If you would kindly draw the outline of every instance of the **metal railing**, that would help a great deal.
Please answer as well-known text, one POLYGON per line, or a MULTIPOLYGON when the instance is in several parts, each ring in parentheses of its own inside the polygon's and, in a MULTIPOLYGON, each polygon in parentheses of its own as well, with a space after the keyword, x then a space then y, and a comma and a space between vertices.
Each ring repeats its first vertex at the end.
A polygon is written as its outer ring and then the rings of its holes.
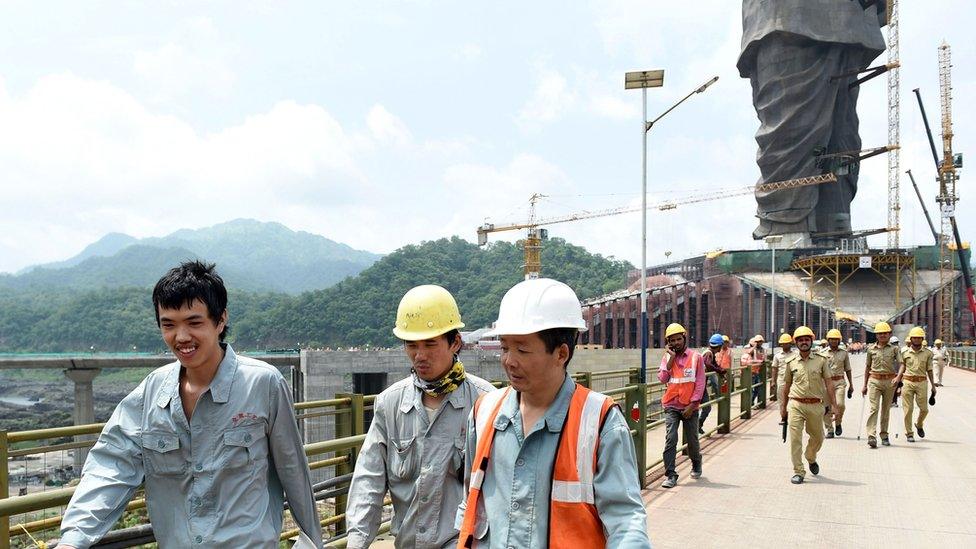
MULTIPOLYGON (((94 445, 94 440, 55 442, 69 437, 99 434, 104 424, 85 425, 15 432, 0 431, 0 515, 0 549, 45 531, 54 534, 62 518, 60 511, 69 501, 76 488, 65 487, 9 497, 9 459, 70 450, 86 449, 94 445), (20 516, 24 519, 11 525, 10 518, 20 516)), ((332 514, 321 520, 325 535, 335 547, 345 547, 345 515, 349 484, 358 453, 366 434, 368 413, 372 410, 376 395, 338 394, 332 399, 295 403, 296 416, 300 423, 311 418, 332 417, 334 439, 306 443, 305 450, 311 470, 331 468, 332 478, 314 486, 317 501, 333 500, 332 514)), ((620 405, 633 435, 641 487, 646 487, 648 477, 664 464, 662 458, 648 464, 648 434, 665 423, 661 399, 667 386, 657 380, 641 385, 637 368, 610 371, 574 373, 572 377, 576 382, 610 396, 620 405)), ((759 389, 759 407, 766 407, 768 361, 761 370, 761 381, 753 385, 750 367, 733 367, 724 380, 716 379, 722 387, 719 398, 713 398, 706 383, 706 400, 701 404, 717 407, 717 425, 698 437, 703 439, 731 432, 735 420, 752 418, 752 388, 759 389), (732 404, 738 396, 739 413, 732 417, 732 404)), ((146 524, 112 531, 103 542, 112 547, 128 547, 153 541, 151 527, 146 524)), ((126 506, 128 512, 144 508, 146 504, 140 489, 126 506)), ((280 534, 283 541, 298 535, 297 529, 289 529, 280 534)), ((684 451, 687 445, 683 433, 679 451, 684 451)), ((383 531, 389 530, 389 523, 384 523, 383 531)))
POLYGON ((950 359, 950 365, 960 368, 976 371, 976 347, 948 348, 948 352, 950 359))

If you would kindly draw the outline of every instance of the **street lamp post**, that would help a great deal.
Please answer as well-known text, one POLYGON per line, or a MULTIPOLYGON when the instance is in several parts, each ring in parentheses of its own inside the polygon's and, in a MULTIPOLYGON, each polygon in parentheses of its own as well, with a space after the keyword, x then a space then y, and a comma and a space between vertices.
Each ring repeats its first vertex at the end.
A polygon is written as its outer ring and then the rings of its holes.
POLYGON ((647 121, 647 109, 646 94, 647 88, 663 87, 664 69, 657 70, 625 72, 625 89, 642 89, 642 226, 641 249, 640 293, 641 305, 641 359, 640 382, 645 384, 647 380, 646 354, 648 342, 647 293, 646 283, 647 261, 646 255, 647 251, 646 239, 647 233, 647 134, 656 122, 660 120, 695 93, 701 93, 719 78, 716 76, 681 99, 653 120, 647 121))

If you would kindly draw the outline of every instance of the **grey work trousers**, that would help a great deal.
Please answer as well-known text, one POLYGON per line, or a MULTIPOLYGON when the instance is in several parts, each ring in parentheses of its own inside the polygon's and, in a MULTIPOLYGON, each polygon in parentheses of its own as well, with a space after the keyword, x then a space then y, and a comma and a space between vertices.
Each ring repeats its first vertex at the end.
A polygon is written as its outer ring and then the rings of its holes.
POLYGON ((688 447, 688 454, 695 470, 700 470, 702 461, 698 436, 698 414, 694 413, 687 419, 683 418, 680 410, 665 408, 664 412, 665 418, 666 434, 665 447, 663 453, 663 457, 665 465, 666 477, 676 476, 675 465, 678 442, 678 427, 680 422, 683 428, 684 439, 688 447))

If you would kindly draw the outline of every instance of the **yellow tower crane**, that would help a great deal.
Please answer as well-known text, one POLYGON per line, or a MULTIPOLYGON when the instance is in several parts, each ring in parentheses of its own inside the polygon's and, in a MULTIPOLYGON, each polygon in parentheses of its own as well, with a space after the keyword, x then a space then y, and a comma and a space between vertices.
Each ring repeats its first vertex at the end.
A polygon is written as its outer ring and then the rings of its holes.
MULTIPOLYGON (((548 225, 642 211, 641 207, 627 206, 595 211, 583 211, 557 217, 537 219, 536 214, 536 203, 546 196, 535 192, 530 198, 529 219, 525 222, 515 222, 502 224, 486 223, 477 228, 479 246, 487 244, 488 234, 521 229, 528 229, 524 243, 524 254, 525 260, 524 271, 526 280, 539 277, 541 270, 541 256, 542 242, 547 235, 546 230, 539 227, 548 225)), ((674 209, 681 205, 697 203, 745 195, 826 183, 834 183, 838 180, 833 173, 819 175, 783 181, 740 187, 728 188, 717 191, 690 196, 679 200, 669 200, 653 205, 648 205, 648 209, 663 211, 674 209)))

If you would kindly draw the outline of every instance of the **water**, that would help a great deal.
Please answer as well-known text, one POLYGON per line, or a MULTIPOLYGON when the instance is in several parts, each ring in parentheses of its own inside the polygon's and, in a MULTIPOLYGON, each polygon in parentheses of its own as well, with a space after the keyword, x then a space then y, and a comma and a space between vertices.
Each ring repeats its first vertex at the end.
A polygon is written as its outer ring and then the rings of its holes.
POLYGON ((19 407, 27 408, 32 406, 40 401, 32 400, 28 398, 23 397, 11 396, 0 396, 0 402, 14 406, 19 407))

